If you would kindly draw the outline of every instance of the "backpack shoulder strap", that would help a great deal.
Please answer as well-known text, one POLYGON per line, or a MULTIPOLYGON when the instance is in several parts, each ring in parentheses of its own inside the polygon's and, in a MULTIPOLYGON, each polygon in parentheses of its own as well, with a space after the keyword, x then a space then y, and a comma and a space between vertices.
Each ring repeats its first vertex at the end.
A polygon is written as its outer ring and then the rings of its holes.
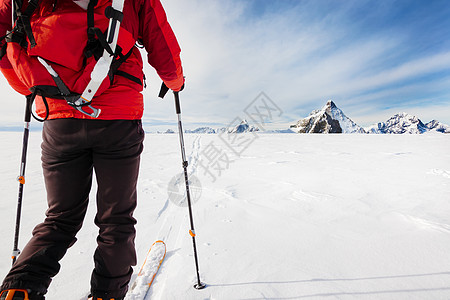
MULTIPOLYGON (((91 80, 82 94, 79 100, 81 105, 91 102, 93 97, 103 81, 107 76, 114 58, 109 51, 103 51, 103 54, 97 62, 91 74, 91 80)), ((116 50, 120 26, 123 19, 123 10, 124 0, 113 0, 111 6, 105 10, 105 14, 110 20, 106 40, 110 49, 111 49, 114 54, 116 50)))
POLYGON ((38 6, 39 4, 39 0, 32 0, 28 1, 27 7, 23 10, 23 0, 12 0, 12 30, 5 36, 6 42, 16 42, 25 47, 28 45, 25 36, 28 38, 31 48, 37 45, 34 36, 32 32, 30 20, 31 16, 38 6))

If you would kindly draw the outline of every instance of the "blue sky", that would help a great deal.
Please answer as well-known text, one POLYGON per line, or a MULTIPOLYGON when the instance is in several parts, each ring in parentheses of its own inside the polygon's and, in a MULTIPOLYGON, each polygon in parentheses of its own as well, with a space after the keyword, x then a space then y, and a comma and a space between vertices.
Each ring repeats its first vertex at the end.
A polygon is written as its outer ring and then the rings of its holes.
MULTIPOLYGON (((284 128, 309 114, 314 109, 322 107, 330 98, 354 121, 363 126, 386 120, 395 113, 404 111, 416 115, 425 122, 435 118, 450 125, 450 3, 446 0, 381 0, 375 1, 353 0, 188 0, 162 0, 170 22, 180 42, 186 78, 186 89, 181 95, 185 128, 195 128, 202 125, 223 126, 243 115, 243 109, 263 91, 284 111, 281 116, 273 120, 273 127, 284 128)), ((172 98, 159 101, 156 96, 161 82, 148 65, 145 69, 149 87, 144 91, 146 108, 144 120, 149 128, 175 128, 175 118, 172 98)), ((0 86, 7 94, 6 120, 22 121, 22 99, 11 91, 2 78, 0 86)))
POLYGON ((408 1, 318 0, 304 1, 274 0, 182 1, 164 1, 169 19, 182 45, 188 87, 185 94, 185 113, 191 122, 205 122, 226 123, 241 115, 244 108, 262 91, 281 107, 284 113, 277 123, 288 124, 308 115, 311 110, 322 107, 330 98, 350 117, 363 126, 386 120, 393 114, 403 111, 416 115, 426 122, 434 118, 450 124, 450 4, 446 1, 408 1))

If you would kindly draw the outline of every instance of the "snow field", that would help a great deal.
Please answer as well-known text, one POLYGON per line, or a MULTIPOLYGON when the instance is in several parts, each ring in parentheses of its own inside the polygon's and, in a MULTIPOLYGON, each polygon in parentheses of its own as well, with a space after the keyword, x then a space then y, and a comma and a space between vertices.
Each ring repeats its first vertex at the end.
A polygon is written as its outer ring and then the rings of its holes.
MULTIPOLYGON (((160 239, 167 244, 167 254, 146 299, 439 299, 450 299, 450 174, 450 138, 443 134, 403 135, 309 135, 260 133, 239 157, 216 135, 185 134, 186 152, 190 160, 189 173, 201 180, 201 197, 193 207, 202 280, 209 286, 199 292, 192 287, 196 280, 187 208, 172 204, 167 193, 168 184, 174 176, 182 172, 178 135, 147 134, 138 188, 139 202, 135 216, 138 220, 136 244, 138 258, 137 273, 153 241, 160 239), (217 178, 213 180, 201 165, 206 165, 207 147, 212 143, 228 156, 230 165, 219 174, 212 168, 217 178)), ((62 261, 62 269, 51 285, 47 299, 66 299, 67 291, 74 295, 72 299, 81 299, 87 295, 97 232, 93 222, 96 202, 92 201, 77 242, 62 261)), ((1 132, 3 158, 0 171, 1 187, 4 199, 0 204, 5 216, 1 219, 0 233, 4 241, 0 251, 0 270, 3 277, 10 266, 18 183, 14 180, 18 173, 22 138, 21 133, 1 132)), ((35 224, 43 219, 45 208, 45 193, 40 165, 39 133, 31 132, 20 246, 24 246, 35 224)), ((90 198, 94 200, 96 189, 94 184, 90 198)))

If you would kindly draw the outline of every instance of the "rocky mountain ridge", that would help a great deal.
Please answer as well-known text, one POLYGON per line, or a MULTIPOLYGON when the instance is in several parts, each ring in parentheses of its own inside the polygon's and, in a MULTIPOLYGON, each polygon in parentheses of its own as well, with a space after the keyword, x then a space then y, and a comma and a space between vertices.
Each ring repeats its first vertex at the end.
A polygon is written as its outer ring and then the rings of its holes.
POLYGON ((291 129, 299 133, 358 133, 381 134, 422 134, 428 132, 433 132, 450 133, 450 126, 441 123, 435 119, 425 124, 417 117, 404 112, 398 113, 393 116, 384 122, 380 122, 367 128, 362 128, 345 115, 341 109, 339 109, 333 101, 329 100, 322 109, 312 111, 307 118, 300 119, 296 124, 291 125, 291 129))

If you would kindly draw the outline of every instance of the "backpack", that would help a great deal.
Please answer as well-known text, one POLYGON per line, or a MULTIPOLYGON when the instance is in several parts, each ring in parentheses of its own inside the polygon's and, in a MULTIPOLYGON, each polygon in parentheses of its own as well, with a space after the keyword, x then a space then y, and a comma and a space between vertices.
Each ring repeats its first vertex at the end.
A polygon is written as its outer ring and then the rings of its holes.
MULTIPOLYGON (((84 114, 96 118, 102 112, 91 105, 92 99, 106 90, 112 83, 115 75, 123 76, 142 85, 141 79, 119 70, 120 65, 131 55, 136 42, 129 32, 120 27, 123 16, 123 0, 102 0, 90 0, 85 10, 86 0, 71 1, 67 0, 31 0, 25 3, 20 0, 14 0, 14 27, 5 37, 6 42, 0 54, 7 56, 18 78, 31 93, 33 98, 37 95, 41 96, 46 104, 45 98, 63 99, 71 106, 84 114)), ((46 119, 49 114, 47 105, 47 113, 46 119)))

